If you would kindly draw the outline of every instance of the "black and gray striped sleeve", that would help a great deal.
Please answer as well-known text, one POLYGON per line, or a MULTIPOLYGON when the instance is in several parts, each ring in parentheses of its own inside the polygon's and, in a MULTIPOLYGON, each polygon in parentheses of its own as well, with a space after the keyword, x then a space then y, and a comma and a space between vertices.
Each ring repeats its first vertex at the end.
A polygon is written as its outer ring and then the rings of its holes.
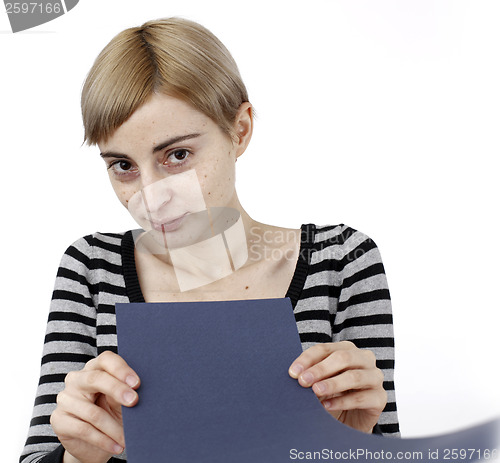
POLYGON ((65 376, 70 371, 82 369, 87 362, 96 356, 96 309, 93 302, 90 288, 92 283, 89 279, 91 260, 91 237, 86 237, 79 240, 69 247, 63 256, 58 271, 53 292, 41 363, 41 373, 26 445, 19 460, 23 463, 59 461, 62 456, 60 444, 50 424, 50 416, 56 406, 56 396, 64 387, 65 376))
POLYGON ((388 403, 379 420, 379 429, 384 436, 399 436, 399 427, 396 406, 394 384, 394 343, 392 310, 387 280, 379 251, 374 241, 364 234, 345 225, 328 226, 314 227, 314 240, 310 254, 307 277, 299 299, 294 310, 302 343, 304 349, 318 343, 327 342, 352 341, 358 348, 369 349, 375 354, 378 368, 384 372, 384 387, 388 395, 388 403))
POLYGON ((333 336, 335 340, 351 340, 358 348, 369 349, 375 354, 377 361, 377 367, 381 369, 384 374, 384 387, 388 395, 388 402, 379 420, 380 431, 387 435, 399 435, 399 427, 396 406, 394 383, 394 339, 392 310, 389 290, 386 276, 380 253, 374 241, 365 235, 352 229, 346 228, 343 232, 345 237, 343 254, 339 262, 339 270, 342 276, 337 310, 332 319, 333 336))

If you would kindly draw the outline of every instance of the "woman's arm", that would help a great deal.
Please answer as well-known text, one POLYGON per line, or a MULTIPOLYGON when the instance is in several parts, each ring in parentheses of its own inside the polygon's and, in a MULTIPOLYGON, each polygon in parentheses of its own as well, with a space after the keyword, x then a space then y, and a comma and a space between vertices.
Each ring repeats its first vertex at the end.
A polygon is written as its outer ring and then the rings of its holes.
MULTIPOLYGON (((39 383, 27 440, 19 463, 30 463, 40 457, 56 450, 60 444, 50 424, 50 417, 56 406, 56 397, 64 387, 64 379, 69 371, 82 369, 86 362, 97 356, 96 341, 96 310, 92 302, 89 278, 89 271, 91 256, 91 248, 86 239, 82 238, 68 248, 61 259, 54 287, 44 342, 39 383)), ((51 461, 49 456, 46 461, 51 461)))
MULTIPOLYGON (((27 441, 20 459, 20 463, 30 463, 40 458, 43 463, 62 462, 64 452, 59 440, 51 425, 51 416, 56 408, 58 395, 65 389, 65 380, 69 372, 81 371, 89 361, 97 357, 96 333, 97 317, 95 304, 93 299, 95 291, 95 283, 92 279, 92 237, 88 236, 79 240, 67 249, 61 260, 56 279, 49 315, 43 352, 40 379, 27 441)), ((66 398, 65 403, 72 402, 66 398)))
POLYGON ((377 430, 386 435, 398 436, 399 432, 394 389, 394 343, 391 302, 385 273, 379 251, 374 242, 365 235, 344 225, 340 234, 322 244, 323 252, 328 248, 331 259, 332 281, 336 282, 331 294, 338 295, 331 318, 333 343, 319 344, 305 351, 292 365, 290 371, 291 376, 298 378, 301 385, 311 387, 329 411, 343 422, 357 429, 369 432, 378 423, 377 430))

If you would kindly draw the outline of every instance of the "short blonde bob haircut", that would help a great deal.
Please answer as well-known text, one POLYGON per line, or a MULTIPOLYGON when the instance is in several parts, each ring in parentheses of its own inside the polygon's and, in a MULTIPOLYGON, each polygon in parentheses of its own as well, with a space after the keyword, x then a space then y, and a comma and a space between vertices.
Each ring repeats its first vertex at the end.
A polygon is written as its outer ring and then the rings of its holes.
POLYGON ((82 113, 85 132, 84 139, 89 145, 106 142, 110 135, 155 93, 169 95, 185 101, 210 118, 230 137, 234 136, 233 124, 240 104, 248 101, 248 94, 235 62, 226 47, 209 30, 194 22, 177 18, 148 21, 141 26, 127 29, 115 36, 97 57, 84 83, 81 101, 82 113))

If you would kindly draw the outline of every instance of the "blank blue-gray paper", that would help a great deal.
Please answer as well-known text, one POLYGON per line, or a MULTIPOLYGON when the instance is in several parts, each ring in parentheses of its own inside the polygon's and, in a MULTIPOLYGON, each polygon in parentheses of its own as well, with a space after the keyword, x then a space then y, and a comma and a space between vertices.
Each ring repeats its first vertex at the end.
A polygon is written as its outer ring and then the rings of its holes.
POLYGON ((325 411, 311 389, 304 388, 288 375, 288 368, 302 351, 290 299, 269 299, 219 302, 116 304, 119 353, 141 377, 138 406, 123 409, 127 457, 129 463, 167 462, 172 463, 273 463, 290 462, 297 452, 351 452, 357 452, 357 461, 374 461, 370 451, 422 450, 427 458, 428 448, 471 445, 484 448, 491 445, 496 427, 490 424, 460 433, 428 439, 388 439, 364 434, 341 425, 325 411))

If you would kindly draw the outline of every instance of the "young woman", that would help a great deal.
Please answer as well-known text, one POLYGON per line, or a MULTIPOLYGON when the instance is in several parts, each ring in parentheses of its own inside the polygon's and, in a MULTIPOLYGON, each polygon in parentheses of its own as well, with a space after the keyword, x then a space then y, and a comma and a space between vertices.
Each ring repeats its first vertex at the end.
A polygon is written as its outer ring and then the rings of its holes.
POLYGON ((251 299, 290 297, 304 351, 290 366, 289 374, 304 387, 311 387, 325 409, 341 422, 364 432, 398 435, 393 379, 394 356, 391 306, 384 270, 376 245, 367 236, 345 225, 329 226, 302 225, 300 229, 284 229, 257 222, 246 213, 235 191, 235 164, 250 142, 253 128, 252 107, 234 61, 224 46, 208 31, 194 22, 176 19, 154 21, 123 31, 109 43, 94 63, 83 88, 82 107, 86 142, 98 145, 117 196, 138 222, 142 229, 123 233, 96 233, 77 240, 64 254, 57 276, 46 335, 40 380, 29 436, 20 461, 100 463, 125 459, 121 406, 133 407, 137 403, 140 378, 117 353, 115 302, 140 302, 251 299), (229 230, 224 241, 216 237, 229 230))

